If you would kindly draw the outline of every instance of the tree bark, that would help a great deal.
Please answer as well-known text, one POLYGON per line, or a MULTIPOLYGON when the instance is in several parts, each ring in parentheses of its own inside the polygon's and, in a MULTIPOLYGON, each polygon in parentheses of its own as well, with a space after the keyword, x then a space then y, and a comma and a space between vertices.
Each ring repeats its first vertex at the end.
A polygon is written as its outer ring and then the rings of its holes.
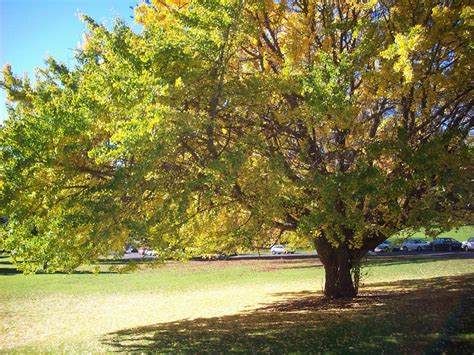
POLYGON ((352 277, 351 271, 355 264, 354 254, 353 256, 351 251, 347 246, 343 245, 337 248, 333 247, 323 236, 315 240, 315 243, 318 255, 325 269, 325 279, 324 296, 330 299, 351 298, 357 296, 357 288, 352 277))

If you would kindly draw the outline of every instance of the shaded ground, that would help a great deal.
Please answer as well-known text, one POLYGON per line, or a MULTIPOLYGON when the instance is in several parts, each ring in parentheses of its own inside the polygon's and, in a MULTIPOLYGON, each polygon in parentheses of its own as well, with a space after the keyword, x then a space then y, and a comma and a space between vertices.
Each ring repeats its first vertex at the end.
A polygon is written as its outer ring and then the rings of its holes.
POLYGON ((440 353, 471 354, 474 349, 474 275, 412 280, 374 284, 362 291, 360 296, 352 301, 326 302, 319 294, 304 292, 277 294, 284 299, 253 311, 221 317, 192 319, 123 330, 108 334, 102 338, 102 342, 113 350, 123 352, 253 352, 284 352, 387 353, 440 353))

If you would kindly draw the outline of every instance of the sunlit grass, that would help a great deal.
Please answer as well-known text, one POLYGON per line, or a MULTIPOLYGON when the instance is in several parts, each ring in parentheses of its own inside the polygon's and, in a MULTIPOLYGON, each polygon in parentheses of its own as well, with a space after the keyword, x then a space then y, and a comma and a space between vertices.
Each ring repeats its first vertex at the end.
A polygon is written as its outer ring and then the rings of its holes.
MULTIPOLYGON (((102 351, 110 348, 101 339, 105 335, 119 330, 200 318, 211 319, 245 313, 267 304, 282 300, 290 294, 307 294, 321 291, 323 284, 323 270, 316 260, 303 260, 190 262, 185 264, 171 263, 152 269, 139 267, 135 272, 126 274, 113 273, 64 275, 60 274, 27 276, 10 273, 0 274, 0 315, 2 313, 0 343, 0 350, 35 351, 102 351)), ((381 262, 378 257, 365 268, 364 289, 388 290, 410 288, 402 282, 388 284, 403 280, 461 276, 471 273, 474 265, 472 259, 411 259, 398 257, 381 262)), ((4 260, 4 270, 9 266, 4 260)), ((389 336, 387 341, 394 341, 389 336)), ((277 315, 274 321, 279 322, 277 315)))

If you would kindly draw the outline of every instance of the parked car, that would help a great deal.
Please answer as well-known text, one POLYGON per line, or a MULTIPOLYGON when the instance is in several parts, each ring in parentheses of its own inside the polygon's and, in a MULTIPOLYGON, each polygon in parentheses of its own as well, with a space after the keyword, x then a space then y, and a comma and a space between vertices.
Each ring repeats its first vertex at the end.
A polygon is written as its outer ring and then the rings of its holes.
POLYGON ((409 239, 402 243, 401 248, 404 251, 420 251, 429 249, 431 247, 430 243, 427 242, 421 239, 409 239))
POLYGON ((374 250, 374 252, 384 252, 399 251, 400 249, 400 247, 395 245, 391 242, 387 240, 377 246, 374 250))
POLYGON ((273 245, 270 250, 272 255, 279 254, 279 255, 283 254, 294 253, 294 251, 289 251, 285 246, 280 244, 275 244, 277 245, 273 245))
POLYGON ((466 250, 464 251, 474 250, 474 237, 472 237, 467 240, 463 242, 462 243, 462 249, 466 250))
POLYGON ((462 246, 462 243, 452 238, 438 238, 434 240, 433 240, 431 244, 431 247, 432 251, 436 251, 440 250, 449 251, 461 250, 462 246))
POLYGON ((142 255, 147 256, 153 256, 153 257, 158 255, 157 251, 153 250, 151 250, 145 249, 144 254, 142 255))
POLYGON ((138 253, 143 256, 157 256, 158 253, 156 251, 148 249, 149 248, 144 247, 140 247, 138 250, 138 253))

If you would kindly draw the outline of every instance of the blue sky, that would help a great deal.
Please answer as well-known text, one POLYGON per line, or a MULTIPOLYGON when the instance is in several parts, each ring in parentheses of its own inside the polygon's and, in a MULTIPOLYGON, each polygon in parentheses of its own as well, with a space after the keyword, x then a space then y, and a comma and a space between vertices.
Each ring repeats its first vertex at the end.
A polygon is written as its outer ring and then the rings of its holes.
MULTIPOLYGON (((79 12, 87 14, 99 22, 112 26, 114 18, 119 17, 131 24, 133 11, 130 7, 140 2, 140 0, 0 0, 0 64, 2 68, 7 63, 12 65, 13 72, 21 77, 26 71, 33 78, 34 67, 42 67, 46 57, 50 56, 70 66, 74 65, 74 49, 80 40, 85 27, 78 17, 79 12)), ((0 89, 0 123, 6 119, 5 99, 5 92, 0 89)))

